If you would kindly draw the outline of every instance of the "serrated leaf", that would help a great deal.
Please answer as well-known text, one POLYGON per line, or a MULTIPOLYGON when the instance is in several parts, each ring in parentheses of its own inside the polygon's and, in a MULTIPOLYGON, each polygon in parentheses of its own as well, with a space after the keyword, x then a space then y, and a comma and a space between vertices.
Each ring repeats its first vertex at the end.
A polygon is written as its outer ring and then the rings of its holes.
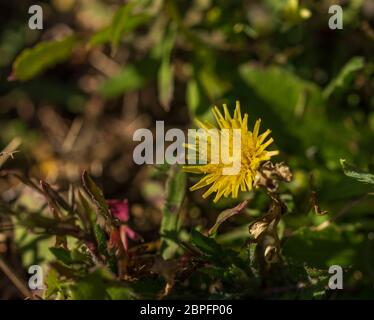
POLYGON ((77 38, 74 36, 70 36, 62 40, 48 41, 38 43, 35 47, 24 50, 16 59, 13 65, 12 77, 19 80, 25 81, 33 78, 48 68, 49 68, 68 59, 71 55, 73 49, 77 42, 77 38))
POLYGON ((46 282, 47 289, 46 290, 44 294, 45 298, 47 299, 53 295, 61 291, 62 291, 62 284, 61 284, 59 275, 56 270, 52 269, 50 269, 47 275, 46 282))
POLYGON ((237 252, 230 249, 225 249, 212 238, 204 236, 204 235, 196 230, 191 230, 191 243, 202 252, 203 255, 209 260, 213 262, 218 266, 224 266, 229 267, 227 266, 235 265, 240 268, 245 268, 247 263, 239 258, 237 252))
POLYGON ((351 79, 353 74, 364 67, 364 59, 361 57, 354 57, 348 61, 343 67, 338 74, 328 85, 325 89, 323 93, 323 94, 325 98, 329 98, 333 92, 337 90, 337 89, 341 89, 348 85, 351 79))
POLYGON ((110 214, 108 205, 101 190, 95 183, 85 170, 82 176, 83 185, 85 190, 91 198, 93 201, 99 212, 100 213, 106 218, 110 220, 112 220, 111 214, 110 214))
POLYGON ((111 280, 110 274, 106 271, 102 269, 99 269, 90 274, 85 277, 80 279, 70 287, 70 292, 72 300, 104 300, 111 299, 106 289, 107 287, 107 282, 111 280))
POLYGON ((70 251, 63 248, 50 247, 49 249, 54 256, 55 256, 57 260, 65 264, 66 265, 71 265, 73 262, 72 256, 70 251))
POLYGON ((220 245, 212 238, 207 237, 195 230, 192 230, 191 235, 191 240, 192 244, 198 248, 202 253, 215 260, 221 260, 224 258, 224 254, 222 249, 220 245))
POLYGON ((107 239, 106 235, 104 231, 100 226, 101 225, 97 224, 94 227, 94 232, 96 240, 98 244, 98 247, 99 251, 103 256, 108 257, 109 257, 108 249, 107 244, 107 239))
POLYGON ((364 172, 361 170, 348 163, 345 159, 340 159, 340 162, 344 172, 344 174, 358 181, 369 184, 374 184, 374 175, 369 173, 364 172))
POLYGON ((77 200, 78 198, 77 205, 77 209, 78 215, 79 215, 83 225, 86 230, 90 230, 92 225, 96 222, 96 216, 95 211, 93 207, 88 201, 86 197, 81 191, 82 190, 78 190, 77 193, 77 200))
POLYGON ((40 184, 41 188, 43 191, 47 199, 47 201, 57 208, 60 207, 66 211, 70 213, 71 213, 71 208, 67 202, 61 197, 59 193, 54 190, 47 182, 41 180, 40 184))

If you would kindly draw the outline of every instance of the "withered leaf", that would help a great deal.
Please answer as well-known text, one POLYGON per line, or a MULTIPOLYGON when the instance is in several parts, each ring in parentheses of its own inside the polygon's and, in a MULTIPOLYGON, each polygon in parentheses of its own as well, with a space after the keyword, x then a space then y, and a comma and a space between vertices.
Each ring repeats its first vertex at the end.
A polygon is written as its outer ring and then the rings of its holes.
POLYGON ((210 235, 216 232, 221 224, 228 219, 233 216, 238 214, 242 212, 243 209, 247 206, 249 201, 247 200, 245 200, 233 208, 232 208, 225 210, 219 214, 215 223, 212 228, 208 231, 209 236, 210 235))
POLYGON ((254 185, 260 187, 264 187, 269 191, 274 192, 278 187, 278 181, 290 182, 292 179, 292 173, 289 167, 285 164, 283 162, 274 164, 269 161, 264 163, 258 171, 255 178, 254 185))

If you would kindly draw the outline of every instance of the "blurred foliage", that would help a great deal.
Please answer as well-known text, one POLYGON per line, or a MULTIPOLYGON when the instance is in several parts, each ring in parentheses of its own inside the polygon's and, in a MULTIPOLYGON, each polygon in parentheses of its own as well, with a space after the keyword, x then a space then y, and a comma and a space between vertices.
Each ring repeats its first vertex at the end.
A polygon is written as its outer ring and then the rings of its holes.
MULTIPOLYGON (((46 290, 39 294, 48 299, 235 298, 284 298, 301 299, 374 298, 374 221, 373 217, 374 125, 374 5, 372 0, 339 1, 255 0, 242 1, 204 0, 181 1, 163 0, 63 0, 37 1, 43 8, 44 30, 30 30, 27 24, 29 7, 35 0, 1 1, 0 62, 0 165, 0 259, 10 265, 19 279, 26 284, 28 265, 41 263, 46 271, 46 290), (279 195, 270 197, 263 191, 241 194, 238 200, 221 200, 217 205, 186 189, 196 180, 173 165, 137 166, 132 159, 134 131, 139 128, 154 128, 155 120, 165 120, 166 127, 191 128, 195 117, 211 119, 210 107, 227 103, 232 108, 238 99, 252 126, 258 117, 272 130, 276 149, 282 151, 277 160, 287 162, 293 173, 293 181, 279 186, 279 195), (110 242, 120 227, 131 227, 143 242, 130 241, 129 251, 115 249, 110 242), (112 216, 107 199, 128 199, 130 218, 125 224, 112 216), (335 263, 344 268, 344 290, 328 290, 328 268, 335 263), (261 246, 270 227, 281 260, 267 268, 267 250, 261 246), (344 30, 330 30, 328 8, 333 3, 343 6, 344 30), (270 208, 281 211, 277 217, 271 216, 270 208)), ((0 298, 21 298, 25 292, 16 288, 0 269, 0 298)))

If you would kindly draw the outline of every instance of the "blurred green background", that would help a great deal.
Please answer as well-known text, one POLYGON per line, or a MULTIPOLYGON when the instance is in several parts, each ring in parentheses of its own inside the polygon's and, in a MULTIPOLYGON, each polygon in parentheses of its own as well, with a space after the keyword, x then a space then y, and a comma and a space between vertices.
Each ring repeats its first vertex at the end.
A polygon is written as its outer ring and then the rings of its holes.
MULTIPOLYGON (((17 169, 28 175, 64 187, 78 182, 83 169, 88 169, 102 187, 106 198, 128 198, 137 229, 147 241, 157 239, 164 196, 163 182, 150 167, 139 167, 132 161, 133 133, 137 128, 153 128, 156 120, 165 120, 166 126, 186 129, 193 126, 193 118, 211 118, 210 107, 227 103, 233 111, 236 99, 241 102, 242 110, 248 113, 250 125, 261 117, 263 129, 270 128, 275 142, 273 148, 281 151, 277 160, 287 162, 294 174, 294 180, 281 191, 289 211, 280 224, 284 236, 294 235, 284 245, 284 254, 318 268, 326 268, 335 262, 350 269, 351 296, 373 297, 374 269, 374 230, 372 186, 344 175, 339 159, 345 159, 363 171, 374 172, 374 95, 374 0, 329 1, 259 0, 255 1, 223 0, 144 0, 123 2, 112 0, 70 0, 34 1, 1 1, 0 10, 0 150, 12 142, 18 152, 2 166, 2 170, 17 169), (28 25, 28 7, 37 3, 43 7, 44 30, 29 30, 28 25), (344 14, 344 30, 330 30, 328 8, 333 4, 341 4, 344 14), (309 198, 311 190, 316 191, 320 207, 329 213, 319 217, 310 209, 309 198), (310 231, 317 226, 321 231, 310 231), (330 224, 321 226, 326 219, 330 224)), ((242 199, 252 199, 245 216, 237 217, 224 226, 216 241, 239 248, 245 241, 248 222, 266 209, 268 203, 264 195, 242 194, 242 199)), ((221 209, 235 205, 238 201, 224 200, 215 205, 209 200, 202 200, 199 193, 189 193, 190 206, 188 226, 210 227, 221 209)), ((1 178, 0 189, 3 200, 12 199, 19 190, 18 183, 1 178)), ((0 277, 0 297, 5 298, 17 295, 8 282, 0 277)), ((19 254, 4 246, 0 254, 10 257, 19 254)), ((22 274, 22 262, 13 261, 22 274)), ((33 259, 46 259, 40 251, 33 259)), ((6 237, 14 237, 13 232, 3 231, 6 237)), ((193 176, 187 184, 192 185, 193 176)))

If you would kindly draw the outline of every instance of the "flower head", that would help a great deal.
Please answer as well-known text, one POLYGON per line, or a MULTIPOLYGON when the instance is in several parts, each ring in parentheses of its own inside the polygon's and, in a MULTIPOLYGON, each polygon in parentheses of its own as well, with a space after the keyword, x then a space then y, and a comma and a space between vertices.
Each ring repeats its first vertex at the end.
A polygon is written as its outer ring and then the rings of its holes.
POLYGON ((110 247, 118 247, 122 246, 125 251, 129 250, 128 249, 128 237, 132 240, 138 240, 139 238, 138 234, 133 230, 125 223, 129 220, 130 216, 129 215, 128 200, 126 199, 122 201, 116 200, 108 200, 107 202, 109 206, 110 211, 113 217, 117 218, 121 224, 118 228, 113 228, 110 233, 110 237, 109 242, 110 247))
MULTIPOLYGON (((211 154, 212 147, 217 149, 217 145, 212 144, 212 138, 205 141, 207 145, 207 155, 203 154, 208 161, 204 164, 183 166, 186 172, 206 175, 200 181, 189 189, 193 191, 211 185, 203 195, 203 199, 216 192, 214 200, 216 203, 222 196, 227 197, 237 198, 239 190, 244 191, 248 191, 252 189, 254 180, 261 163, 268 160, 273 156, 278 154, 278 151, 267 151, 266 149, 274 140, 271 138, 265 141, 271 132, 268 128, 264 133, 259 134, 261 119, 256 121, 253 131, 248 130, 247 124, 248 120, 248 116, 246 112, 242 118, 239 101, 237 104, 232 118, 226 105, 223 106, 224 115, 217 107, 213 107, 213 113, 219 128, 217 128, 207 121, 203 122, 197 120, 197 123, 200 128, 207 132, 212 129, 217 129, 221 132, 228 132, 229 137, 227 147, 229 148, 229 152, 232 162, 239 157, 240 165, 239 170, 234 174, 225 174, 225 169, 231 167, 232 163, 225 161, 213 161, 211 154), (234 131, 240 133, 240 149, 235 148, 234 131)), ((196 150, 195 146, 187 145, 187 148, 196 150)), ((223 148, 222 141, 218 148, 223 148)), ((199 157, 202 155, 199 147, 199 157)))
POLYGON ((129 200, 125 199, 122 201, 114 199, 112 200, 108 200, 107 202, 109 206, 110 211, 113 217, 114 217, 121 221, 121 222, 125 222, 129 220, 129 214, 128 201, 129 200))

